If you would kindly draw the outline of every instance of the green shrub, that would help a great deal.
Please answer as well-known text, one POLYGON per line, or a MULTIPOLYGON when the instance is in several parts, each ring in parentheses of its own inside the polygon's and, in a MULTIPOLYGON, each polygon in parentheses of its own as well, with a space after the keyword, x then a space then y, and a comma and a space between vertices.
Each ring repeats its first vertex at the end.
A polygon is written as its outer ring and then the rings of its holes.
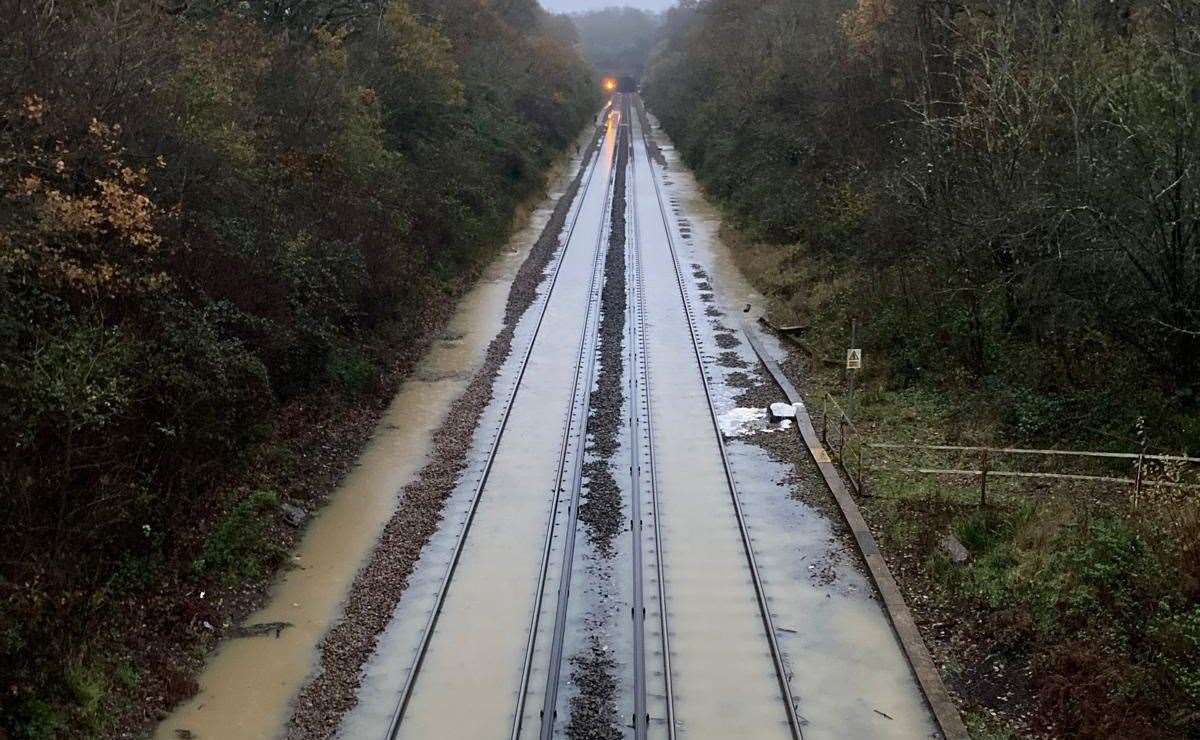
POLYGON ((1068 404, 1066 399, 1053 395, 1039 393, 1029 388, 1012 389, 1004 396, 1001 404, 1002 418, 1009 431, 1009 436, 1018 440, 1045 439, 1056 438, 1064 426, 1064 419, 1068 404))
POLYGON ((12 728, 13 736, 22 740, 50 740, 57 737, 65 724, 65 720, 61 712, 49 703, 40 698, 30 697, 17 704, 14 714, 9 724, 12 728))
POLYGON ((141 677, 140 673, 134 665, 128 662, 121 662, 114 670, 113 677, 118 684, 127 689, 133 689, 140 683, 141 677))
POLYGON ((64 675, 64 683, 75 704, 75 713, 82 725, 94 732, 99 731, 106 720, 103 711, 103 702, 108 689, 107 681, 102 671, 96 667, 77 664, 69 667, 64 675))
POLYGON ((333 353, 327 366, 327 371, 329 375, 341 388, 346 393, 352 396, 359 395, 373 387, 378 378, 378 368, 369 358, 359 351, 352 349, 347 349, 333 353))
POLYGON ((192 565, 198 574, 231 585, 243 580, 261 578, 269 565, 279 560, 283 553, 278 546, 266 539, 267 523, 278 507, 278 496, 273 492, 259 491, 235 506, 220 525, 207 539, 202 554, 192 565))

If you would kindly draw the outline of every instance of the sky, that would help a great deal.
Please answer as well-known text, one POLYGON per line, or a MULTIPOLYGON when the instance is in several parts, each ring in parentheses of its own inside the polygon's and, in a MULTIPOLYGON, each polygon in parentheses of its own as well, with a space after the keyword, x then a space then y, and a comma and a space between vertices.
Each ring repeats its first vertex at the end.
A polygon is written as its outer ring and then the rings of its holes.
POLYGON ((542 7, 552 12, 565 13, 592 10, 615 6, 625 6, 657 11, 664 10, 674 4, 676 0, 539 0, 542 7))

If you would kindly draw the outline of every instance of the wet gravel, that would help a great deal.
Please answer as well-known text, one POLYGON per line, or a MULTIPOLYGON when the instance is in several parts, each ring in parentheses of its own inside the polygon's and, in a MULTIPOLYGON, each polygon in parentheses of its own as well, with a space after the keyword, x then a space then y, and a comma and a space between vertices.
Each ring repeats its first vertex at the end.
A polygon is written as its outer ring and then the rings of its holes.
POLYGON ((622 531, 624 520, 621 510, 621 490, 609 468, 609 462, 605 460, 589 460, 584 466, 583 472, 586 478, 586 496, 579 504, 579 519, 585 525, 589 538, 602 557, 609 557, 613 551, 613 539, 622 531))
MULTIPOLYGON (((612 473, 612 459, 619 448, 619 433, 624 425, 624 338, 626 327, 625 186, 628 157, 628 126, 618 131, 617 156, 608 245, 605 259, 599 332, 599 368, 596 383, 589 397, 590 413, 587 425, 589 461, 585 464, 586 486, 579 510, 579 517, 598 556, 588 569, 589 574, 606 582, 611 580, 611 565, 607 562, 614 553, 613 541, 623 531, 626 518, 623 511, 621 490, 612 473)), ((571 699, 567 735, 571 738, 617 738, 622 736, 616 721, 614 661, 603 648, 604 619, 588 620, 587 647, 571 657, 572 679, 577 692, 571 699)))
POLYGON ((589 397, 590 413, 587 424, 589 461, 583 466, 587 481, 584 500, 580 503, 579 518, 586 527, 590 540, 605 557, 611 554, 613 538, 622 531, 624 519, 621 510, 621 492, 608 466, 619 445, 618 434, 624 423, 623 342, 626 324, 625 235, 625 168, 627 160, 627 129, 622 129, 617 141, 618 151, 608 246, 605 259, 598 346, 599 366, 596 383, 589 397))
POLYGON ((735 369, 743 369, 749 366, 740 356, 737 352, 730 350, 719 353, 717 363, 720 367, 735 369))
POLYGON ((735 334, 725 331, 721 331, 713 335, 718 346, 723 349, 732 349, 741 346, 742 342, 738 340, 735 334))
POLYGON ((740 371, 735 371, 726 376, 725 380, 725 384, 730 387, 740 389, 749 389, 754 387, 760 383, 745 373, 740 371))
POLYGON ((617 685, 613 675, 616 665, 611 655, 595 636, 589 638, 587 648, 569 659, 572 667, 571 680, 579 687, 579 693, 570 700, 571 715, 566 730, 566 735, 574 740, 616 740, 624 736, 618 725, 615 706, 617 685))
MULTIPOLYGON (((835 534, 844 541, 842 545, 849 545, 849 532, 817 466, 813 461, 801 436, 795 433, 779 434, 752 434, 744 440, 764 450, 772 460, 785 466, 788 472, 785 482, 789 487, 791 496, 822 513, 829 521, 835 534)), ((750 408, 767 408, 773 402, 787 401, 784 395, 777 387, 760 363, 749 364, 741 361, 742 370, 725 376, 724 384, 741 392, 733 399, 738 406, 750 408)), ((832 561, 840 561, 841 555, 831 550, 826 556, 832 561)))
POLYGON ((414 481, 403 489, 400 506, 385 527, 373 553, 354 580, 340 619, 321 641, 319 661, 313 676, 299 693, 285 734, 287 738, 328 738, 334 733, 344 713, 355 705, 361 670, 375 649, 378 634, 387 626, 425 543, 438 527, 445 498, 453 491, 468 463, 467 454, 484 410, 494 397, 494 380, 511 351, 517 322, 536 299, 548 265, 560 247, 560 234, 591 159, 600 144, 603 131, 598 129, 584 154, 581 167, 558 202, 544 228, 515 277, 506 304, 503 327, 489 345, 483 363, 461 398, 473 399, 471 403, 454 403, 434 437, 429 461, 414 481))

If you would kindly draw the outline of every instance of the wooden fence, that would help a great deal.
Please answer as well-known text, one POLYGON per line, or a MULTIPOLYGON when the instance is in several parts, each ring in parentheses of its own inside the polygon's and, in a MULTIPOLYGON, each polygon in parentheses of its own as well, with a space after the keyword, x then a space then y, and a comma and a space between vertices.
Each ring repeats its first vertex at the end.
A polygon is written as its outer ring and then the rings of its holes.
POLYGON ((873 472, 888 472, 915 475, 977 477, 979 482, 979 503, 987 505, 989 478, 1060 480, 1131 486, 1136 499, 1147 485, 1164 488, 1199 490, 1199 484, 1183 482, 1178 474, 1174 480, 1160 476, 1148 482, 1147 473, 1165 471, 1169 466, 1180 469, 1200 463, 1200 458, 1178 455, 1068 450, 902 443, 869 442, 861 435, 840 405, 826 392, 823 405, 821 437, 824 444, 833 454, 858 494, 864 493, 866 474, 873 472), (1093 473, 1070 473, 1040 470, 1014 470, 995 467, 998 459, 1022 457, 1040 462, 1053 459, 1070 458, 1110 463, 1126 462, 1132 473, 1130 477, 1093 473), (946 453, 978 460, 978 466, 970 468, 921 466, 917 464, 877 465, 872 451, 883 453, 894 451, 946 453), (831 409, 833 425, 831 430, 831 409))

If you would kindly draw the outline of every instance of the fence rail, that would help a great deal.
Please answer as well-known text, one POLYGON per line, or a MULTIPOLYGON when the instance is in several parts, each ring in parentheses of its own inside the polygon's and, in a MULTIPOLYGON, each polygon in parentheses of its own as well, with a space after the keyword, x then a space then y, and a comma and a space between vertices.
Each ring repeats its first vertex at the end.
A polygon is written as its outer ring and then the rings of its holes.
POLYGON ((867 443, 867 447, 881 449, 922 449, 938 451, 989 452, 989 453, 1072 456, 1100 458, 1138 459, 1151 461, 1200 463, 1200 458, 1174 455, 1155 455, 1139 453, 1130 453, 1044 449, 1002 448, 975 446, 935 445, 923 445, 912 443, 867 443))
POLYGON ((1176 480, 1156 480, 1146 483, 1147 466, 1172 464, 1191 465, 1200 464, 1200 458, 1183 455, 1166 455, 1139 453, 978 446, 867 442, 834 397, 824 393, 821 438, 827 449, 831 451, 857 493, 863 494, 866 474, 873 472, 888 472, 918 475, 979 477, 980 505, 987 505, 988 478, 1061 480, 1126 485, 1133 486, 1135 498, 1147 486, 1188 490, 1200 490, 1200 484, 1186 483, 1176 480), (1019 456, 1049 458, 1069 457, 1113 461, 1134 461, 1134 477, 1074 473, 994 469, 994 457, 1019 456), (979 467, 969 468, 877 465, 867 451, 945 452, 978 455, 979 467), (830 410, 838 434, 830 441, 830 410))
POLYGON ((864 458, 860 435, 848 415, 832 395, 825 392, 823 402, 821 440, 824 446, 833 452, 836 460, 857 493, 862 494, 864 482, 864 458), (829 407, 836 409, 838 434, 835 444, 829 441, 829 407), (846 454, 848 441, 851 448, 850 453, 857 465, 854 471, 848 466, 846 454))

